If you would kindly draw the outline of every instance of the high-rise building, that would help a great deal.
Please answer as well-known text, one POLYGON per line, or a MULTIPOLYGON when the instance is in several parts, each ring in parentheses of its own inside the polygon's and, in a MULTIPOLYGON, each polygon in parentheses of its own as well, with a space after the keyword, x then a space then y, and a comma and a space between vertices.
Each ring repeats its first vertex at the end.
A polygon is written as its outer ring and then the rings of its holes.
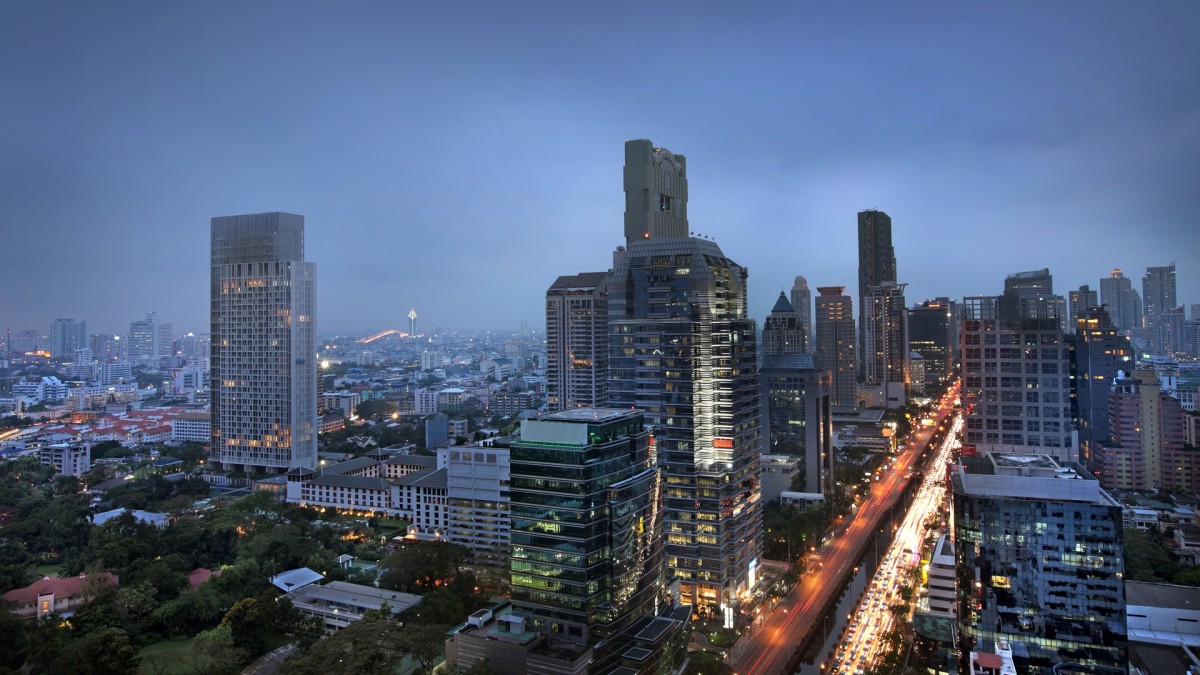
POLYGON ((952 475, 954 549, 957 569, 956 590, 960 672, 969 672, 971 652, 1011 655, 1017 673, 1125 673, 1128 665, 1124 586, 1122 507, 1077 465, 1062 465, 1041 454, 987 457, 992 474, 958 471, 952 475), (1077 664, 1074 668, 1054 668, 1057 664, 1077 664))
POLYGON ((1077 316, 1074 340, 1074 384, 1078 418, 1080 462, 1091 471, 1097 471, 1095 459, 1099 443, 1108 440, 1110 432, 1108 422, 1108 393, 1112 381, 1120 370, 1133 367, 1133 354, 1129 338, 1121 334, 1107 313, 1100 308, 1093 308, 1077 316))
POLYGON ((892 239, 891 219, 886 213, 876 210, 858 212, 859 280, 858 368, 857 375, 862 386, 859 392, 870 407, 900 407, 906 403, 909 383, 909 359, 907 309, 904 297, 904 284, 897 284, 897 266, 892 239))
POLYGON ((1100 279, 1100 300, 1104 307, 1120 330, 1124 331, 1137 329, 1142 327, 1142 301, 1137 291, 1133 289, 1131 280, 1123 275, 1123 270, 1116 268, 1111 271, 1109 277, 1100 279))
POLYGON ((1005 280, 1004 293, 999 299, 1000 319, 1011 322, 1020 319, 1057 319, 1064 334, 1073 327, 1068 320, 1066 299, 1053 293, 1052 275, 1047 267, 1039 270, 1015 273, 1007 276, 1005 280))
POLYGON ((856 334, 852 298, 845 294, 845 286, 818 287, 819 296, 815 300, 815 351, 822 366, 829 369, 832 375, 832 405, 842 407, 854 407, 856 403, 856 357, 855 344, 856 334))
MULTIPOLYGON (((955 340, 954 303, 945 297, 934 300, 926 300, 922 304, 913 306, 908 312, 909 336, 909 346, 912 351, 921 355, 924 362, 925 382, 930 385, 940 383, 952 374, 958 345, 955 340)), ((914 376, 913 381, 915 387, 916 381, 914 376)))
POLYGON ((1157 342, 1157 330, 1160 316, 1166 311, 1175 309, 1177 305, 1175 264, 1173 262, 1166 266, 1156 266, 1148 267, 1142 281, 1142 303, 1144 315, 1144 327, 1148 329, 1152 345, 1156 352, 1163 353, 1162 347, 1157 342))
POLYGON ((553 634, 561 640, 587 647, 620 635, 642 617, 656 615, 667 606, 663 561, 662 483, 651 454, 650 439, 641 411, 583 408, 556 412, 521 422, 518 438, 510 447, 511 501, 511 596, 516 614, 525 617, 534 630, 553 634))
POLYGON ((315 318, 315 263, 304 261, 304 216, 275 212, 255 214, 215 217, 211 221, 211 372, 212 457, 222 467, 254 472, 280 472, 292 467, 315 468, 317 424, 315 318))
POLYGON ((160 322, 156 311, 151 311, 144 321, 137 321, 131 322, 127 346, 128 356, 131 360, 152 359, 173 355, 173 324, 166 322, 160 322))
POLYGON ((1129 374, 1123 372, 1112 380, 1107 402, 1109 440, 1100 444, 1096 459, 1101 483, 1107 488, 1139 490, 1161 490, 1194 494, 1200 491, 1200 452, 1187 447, 1184 423, 1185 413, 1179 401, 1160 389, 1159 380, 1153 371, 1140 370, 1129 374))
POLYGON ((795 354, 804 353, 803 329, 798 316, 789 302, 785 294, 781 292, 771 312, 765 320, 762 333, 762 353, 764 357, 770 355, 795 354))
MULTIPOLYGON (((1072 432, 1071 407, 1070 350, 1057 319, 981 319, 972 313, 964 313, 962 334, 963 383, 962 400, 965 416, 964 447, 970 446, 979 453, 1044 453, 1066 462, 1076 462, 1076 449, 1072 432)), ((990 303, 984 298, 965 298, 965 310, 989 314, 1000 300, 990 303)))
POLYGON ((606 405, 606 384, 608 360, 607 309, 607 272, 592 272, 558 277, 546 292, 546 391, 548 408, 553 411, 579 407, 602 407, 606 405))
POLYGON ((832 488, 834 455, 832 445, 832 372, 819 366, 812 354, 778 354, 765 356, 760 371, 761 403, 766 431, 763 435, 762 454, 767 455, 797 456, 804 458, 805 492, 828 494, 832 488))
POLYGON ((761 545, 761 510, 759 474, 760 427, 755 324, 747 315, 746 270, 726 256, 713 241, 697 238, 654 237, 630 242, 628 250, 619 252, 609 282, 609 365, 608 398, 610 407, 644 409, 646 424, 653 429, 659 463, 666 482, 667 566, 678 580, 686 603, 731 618, 739 595, 754 585, 761 545))
POLYGON ((860 329, 860 345, 859 398, 865 401, 868 407, 900 408, 906 404, 910 381, 908 310, 904 294, 905 284, 886 283, 869 287, 860 300, 867 305, 860 313, 865 323, 860 329))
POLYGON ((796 276, 792 287, 790 300, 793 309, 799 318, 800 324, 803 331, 802 342, 802 353, 812 353, 814 349, 814 331, 812 317, 812 311, 813 305, 811 292, 804 276, 796 276))
POLYGON ((49 350, 52 358, 59 359, 66 359, 71 358, 76 349, 90 348, 90 334, 87 320, 78 321, 70 318, 61 318, 53 321, 50 327, 50 341, 49 350))
POLYGON ((1187 323, 1184 318, 1184 309, 1182 305, 1166 309, 1158 315, 1155 326, 1151 330, 1151 340, 1156 353, 1174 357, 1179 356, 1191 356, 1192 352, 1187 327, 1187 323))
POLYGON ((687 203, 688 193, 685 157, 663 148, 657 148, 648 140, 632 140, 625 143, 624 188, 626 200, 624 227, 627 245, 638 240, 658 238, 683 238, 688 236, 687 203))
POLYGON ((1098 291, 1092 289, 1086 284, 1079 286, 1079 289, 1069 292, 1069 313, 1072 320, 1072 326, 1080 316, 1084 315, 1091 309, 1100 307, 1098 291))

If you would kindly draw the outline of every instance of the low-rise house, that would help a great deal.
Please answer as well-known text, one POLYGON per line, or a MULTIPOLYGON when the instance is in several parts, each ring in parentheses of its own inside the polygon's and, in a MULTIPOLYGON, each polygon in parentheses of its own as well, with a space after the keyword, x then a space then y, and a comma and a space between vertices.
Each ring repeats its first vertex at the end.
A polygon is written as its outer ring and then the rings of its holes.
POLYGON ((98 591, 108 585, 119 586, 119 578, 114 574, 104 572, 92 575, 82 574, 77 577, 61 578, 46 576, 28 586, 10 591, 4 594, 3 599, 12 605, 11 612, 22 619, 41 619, 53 613, 66 617, 72 616, 77 608, 85 605, 93 599, 98 591))

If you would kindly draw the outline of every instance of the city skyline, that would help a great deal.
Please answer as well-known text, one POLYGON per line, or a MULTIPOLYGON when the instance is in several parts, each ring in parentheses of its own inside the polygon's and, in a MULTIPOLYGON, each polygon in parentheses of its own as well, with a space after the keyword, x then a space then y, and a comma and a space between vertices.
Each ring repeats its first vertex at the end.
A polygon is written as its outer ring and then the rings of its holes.
POLYGON ((653 21, 633 24, 607 8, 477 6, 473 12, 366 5, 349 12, 309 5, 169 7, 136 3, 113 7, 8 6, 2 11, 0 53, 13 67, 2 81, 0 212, 10 262, 0 272, 2 328, 45 330, 56 317, 90 321, 95 332, 117 332, 154 309, 181 334, 204 331, 208 220, 211 216, 280 210, 305 214, 311 259, 323 269, 316 328, 323 334, 407 328, 406 313, 416 307, 423 327, 498 328, 541 324, 547 278, 606 267, 622 236, 621 142, 646 137, 688 156, 689 229, 713 239, 753 272, 748 315, 760 322, 798 274, 814 287, 841 285, 857 296, 855 213, 873 207, 889 213, 908 300, 985 294, 1007 271, 1048 267, 1064 289, 1097 284, 1115 266, 1137 281, 1148 267, 1177 263, 1179 302, 1200 300, 1197 260, 1177 255, 1200 244, 1191 216, 1200 202, 1191 186, 1200 171, 1200 91, 1184 64, 1200 60, 1193 34, 1200 9, 1182 2, 1136 7, 1105 3, 904 9, 881 5, 871 11, 703 6, 675 13, 669 41, 653 21), (295 35, 295 48, 260 38, 269 34, 295 35), (881 104, 858 105, 867 91, 881 104))

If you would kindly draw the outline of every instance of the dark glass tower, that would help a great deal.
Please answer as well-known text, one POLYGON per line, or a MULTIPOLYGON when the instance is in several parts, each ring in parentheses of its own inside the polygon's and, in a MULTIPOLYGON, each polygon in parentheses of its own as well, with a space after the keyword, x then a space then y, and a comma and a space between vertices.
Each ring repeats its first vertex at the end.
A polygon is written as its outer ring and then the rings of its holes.
POLYGON ((761 544, 761 512, 759 474, 760 429, 755 324, 746 314, 746 269, 727 258, 713 241, 696 238, 653 238, 631 242, 627 251, 619 251, 609 284, 610 373, 608 391, 610 406, 642 409, 656 439, 657 459, 666 483, 667 568, 680 580, 684 602, 714 611, 735 607, 739 595, 753 586, 761 544))
POLYGON ((511 445, 511 594, 515 612, 528 618, 532 627, 578 645, 591 646, 600 640, 614 638, 639 620, 657 615, 667 602, 664 580, 660 473, 652 461, 649 432, 645 430, 641 411, 579 408, 522 421, 518 440, 511 445))
POLYGON ((1077 316, 1074 343, 1075 377, 1073 381, 1077 406, 1080 458, 1081 464, 1095 472, 1098 468, 1095 459, 1100 443, 1108 441, 1110 436, 1108 417, 1108 395, 1111 384, 1119 370, 1130 370, 1134 365, 1133 354, 1129 339, 1119 333, 1119 329, 1106 312, 1099 308, 1093 308, 1077 316))

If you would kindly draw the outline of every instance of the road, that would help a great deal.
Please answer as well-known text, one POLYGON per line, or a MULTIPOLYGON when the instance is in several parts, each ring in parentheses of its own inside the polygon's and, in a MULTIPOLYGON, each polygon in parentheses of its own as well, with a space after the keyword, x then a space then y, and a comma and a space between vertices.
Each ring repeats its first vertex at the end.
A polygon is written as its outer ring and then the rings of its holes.
MULTIPOLYGON (((890 631, 896 620, 889 607, 904 602, 897 589, 906 583, 914 585, 912 572, 918 563, 926 535, 925 524, 930 515, 943 508, 947 494, 945 475, 936 468, 946 466, 958 444, 956 436, 963 420, 957 416, 931 464, 935 468, 927 473, 902 523, 899 527, 866 592, 829 671, 831 675, 835 673, 859 673, 874 666, 885 648, 882 637, 890 631)), ((913 597, 917 596, 915 587, 913 597)))
MULTIPOLYGON (((819 550, 801 580, 764 620, 762 624, 754 627, 739 640, 732 654, 734 670, 738 675, 785 675, 793 652, 803 638, 818 624, 829 619, 819 612, 840 592, 841 582, 852 570, 864 545, 876 531, 884 516, 900 497, 909 472, 918 463, 936 427, 920 427, 882 478, 874 483, 869 495, 844 531, 819 550)), ((935 415, 936 424, 940 424, 953 410, 953 403, 959 394, 956 386, 943 398, 935 415)))

